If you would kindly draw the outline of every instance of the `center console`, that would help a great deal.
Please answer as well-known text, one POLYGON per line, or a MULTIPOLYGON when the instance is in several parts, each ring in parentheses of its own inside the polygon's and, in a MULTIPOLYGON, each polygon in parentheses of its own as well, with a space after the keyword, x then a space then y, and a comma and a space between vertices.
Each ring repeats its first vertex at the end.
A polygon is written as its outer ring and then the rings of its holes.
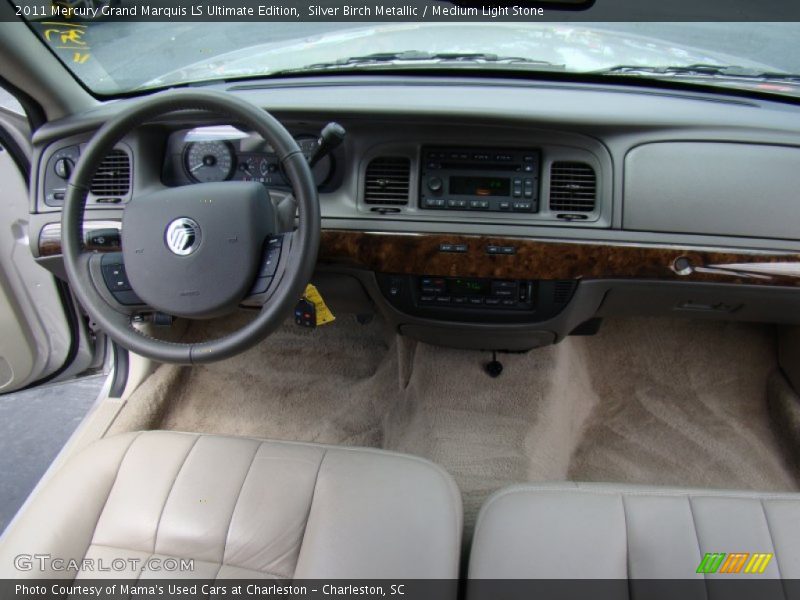
POLYGON ((424 147, 422 151, 422 163, 420 173, 420 207, 424 209, 524 213, 536 213, 539 209, 540 151, 533 149, 507 149, 436 147, 424 147))

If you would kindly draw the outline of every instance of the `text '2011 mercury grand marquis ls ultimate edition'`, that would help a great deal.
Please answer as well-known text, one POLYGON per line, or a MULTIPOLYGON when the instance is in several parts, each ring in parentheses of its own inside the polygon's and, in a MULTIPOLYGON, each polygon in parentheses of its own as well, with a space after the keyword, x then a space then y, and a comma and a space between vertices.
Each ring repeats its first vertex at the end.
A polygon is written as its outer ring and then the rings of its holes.
POLYGON ((342 21, 308 16, 305 3, 283 2, 296 18, 116 18, 111 10, 183 4, 129 0, 21 6, 2 0, 0 30, 0 290, 0 386, 3 416, 4 487, 25 492, 10 509, 0 547, 3 598, 271 597, 552 598, 800 598, 800 19, 790 2, 728 3, 543 2, 533 17, 471 14, 468 3, 414 3, 441 16, 342 21), (39 472, 20 465, 49 444, 87 373, 102 385, 39 472), (29 412, 49 393, 47 411, 29 412))

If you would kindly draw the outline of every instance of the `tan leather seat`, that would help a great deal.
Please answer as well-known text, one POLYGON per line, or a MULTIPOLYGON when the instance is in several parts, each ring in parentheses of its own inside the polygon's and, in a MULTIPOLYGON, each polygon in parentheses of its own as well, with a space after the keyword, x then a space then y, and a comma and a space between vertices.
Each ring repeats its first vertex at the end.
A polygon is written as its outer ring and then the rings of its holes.
POLYGON ((0 552, 0 578, 100 576, 88 563, 62 571, 63 565, 27 571, 16 570, 14 557, 21 554, 47 554, 67 561, 101 557, 108 566, 116 558, 131 564, 130 570, 112 572, 111 577, 139 576, 136 565, 153 557, 195 559, 193 572, 144 573, 142 577, 257 578, 457 578, 462 520, 460 495, 451 477, 438 466, 418 458, 381 451, 170 432, 143 432, 102 439, 72 458, 26 505, 4 535, 0 552))
MULTIPOLYGON (((586 579, 685 580, 735 577, 800 579, 800 494, 678 489, 627 485, 564 483, 520 485, 498 492, 486 502, 478 518, 470 559, 469 576, 474 579, 546 579, 557 580, 586 579)), ((706 598, 705 587, 692 588, 695 597, 682 587, 680 597, 706 598)), ((622 586, 622 597, 628 598, 628 586, 622 586)), ((783 598, 781 588, 777 585, 778 597, 783 598)), ((658 591, 654 585, 649 591, 658 591)))

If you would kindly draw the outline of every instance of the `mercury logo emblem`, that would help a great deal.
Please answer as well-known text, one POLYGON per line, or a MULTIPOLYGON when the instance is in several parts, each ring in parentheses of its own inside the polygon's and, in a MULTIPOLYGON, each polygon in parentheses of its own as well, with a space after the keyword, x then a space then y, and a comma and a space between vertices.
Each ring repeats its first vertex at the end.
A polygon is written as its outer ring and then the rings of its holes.
POLYGON ((187 256, 196 250, 200 243, 201 233, 199 226, 194 220, 186 217, 182 217, 172 221, 167 227, 165 235, 165 242, 170 251, 179 256, 187 256))

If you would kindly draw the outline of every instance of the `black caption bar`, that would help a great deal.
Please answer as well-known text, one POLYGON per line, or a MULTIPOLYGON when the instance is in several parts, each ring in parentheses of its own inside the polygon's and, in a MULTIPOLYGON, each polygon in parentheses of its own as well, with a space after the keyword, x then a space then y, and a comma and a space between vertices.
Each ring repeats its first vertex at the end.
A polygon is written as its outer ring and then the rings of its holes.
POLYGON ((117 600, 128 599, 169 600, 203 599, 266 600, 278 599, 317 600, 335 598, 339 600, 382 600, 388 598, 399 600, 498 600, 558 599, 563 600, 618 600, 622 598, 642 599, 721 598, 728 600, 775 600, 795 597, 800 590, 800 581, 752 578, 700 579, 674 580, 632 580, 616 579, 594 580, 297 580, 289 581, 267 580, 216 580, 175 579, 161 580, 70 579, 60 580, 0 580, 0 596, 5 600, 34 600, 56 598, 117 600))
POLYGON ((75 2, 68 0, 1 0, 0 21, 61 19, 81 21, 106 20, 119 21, 207 21, 252 22, 266 21, 303 22, 363 22, 448 21, 471 22, 506 21, 751 21, 757 22, 800 21, 800 3, 792 0, 705 0, 701 3, 694 0, 520 0, 507 2, 463 0, 411 0, 347 1, 319 0, 315 1, 279 0, 214 0, 206 2, 194 0, 120 0, 116 2, 75 2))

